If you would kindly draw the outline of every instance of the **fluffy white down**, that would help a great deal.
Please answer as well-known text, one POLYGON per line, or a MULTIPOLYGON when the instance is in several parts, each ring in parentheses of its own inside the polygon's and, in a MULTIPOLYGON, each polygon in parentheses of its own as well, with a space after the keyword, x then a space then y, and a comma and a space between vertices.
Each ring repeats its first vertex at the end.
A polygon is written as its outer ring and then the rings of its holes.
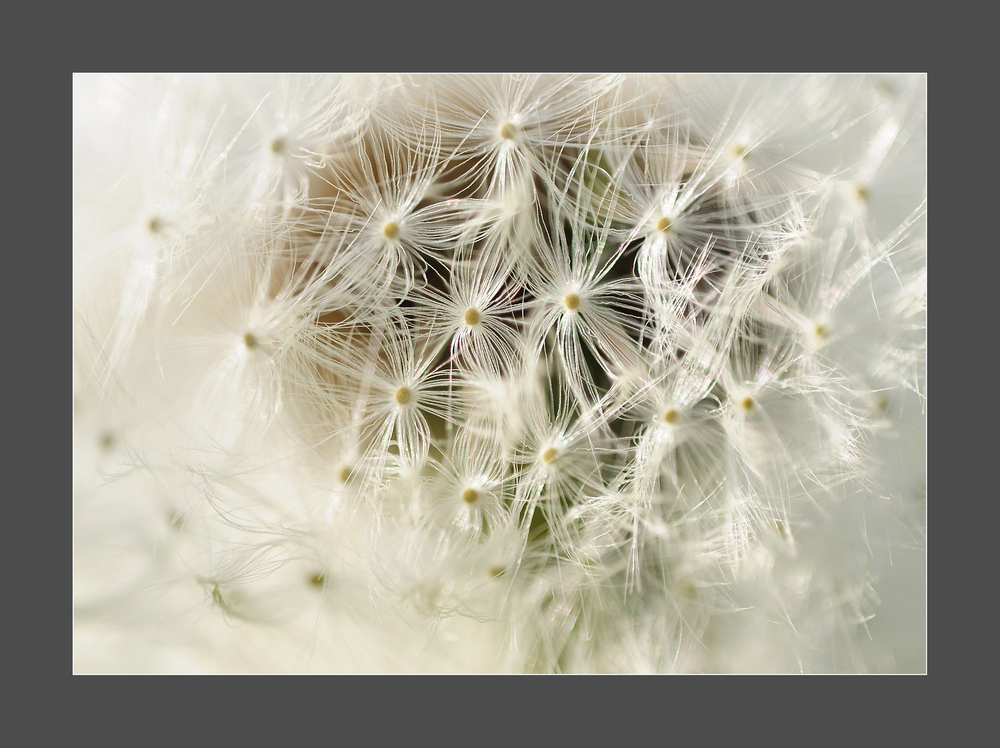
POLYGON ((925 672, 926 81, 924 75, 690 76, 540 75, 188 76, 78 75, 74 85, 74 664, 75 672, 316 673, 440 673, 925 672))

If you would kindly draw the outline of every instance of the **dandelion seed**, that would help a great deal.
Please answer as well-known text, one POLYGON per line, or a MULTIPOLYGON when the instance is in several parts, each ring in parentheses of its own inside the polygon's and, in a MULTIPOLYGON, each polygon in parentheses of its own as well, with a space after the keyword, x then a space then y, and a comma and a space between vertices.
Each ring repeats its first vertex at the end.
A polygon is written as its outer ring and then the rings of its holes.
POLYGON ((325 572, 319 571, 308 575, 307 580, 311 586, 321 588, 326 585, 326 576, 325 572))
POLYGON ((391 221, 384 224, 382 231, 384 236, 389 240, 395 240, 399 235, 401 230, 399 225, 395 222, 391 221))
POLYGON ((815 322, 808 325, 806 331, 809 343, 814 348, 819 348, 828 342, 830 335, 830 331, 829 326, 825 323, 819 322, 815 322))

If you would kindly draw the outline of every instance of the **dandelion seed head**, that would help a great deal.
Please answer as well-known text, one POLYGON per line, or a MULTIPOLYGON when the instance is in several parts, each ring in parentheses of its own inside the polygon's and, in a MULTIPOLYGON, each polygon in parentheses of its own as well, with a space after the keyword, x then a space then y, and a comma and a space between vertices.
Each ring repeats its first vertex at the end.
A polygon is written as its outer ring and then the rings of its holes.
POLYGON ((925 536, 924 423, 926 336, 925 82, 918 77, 519 75, 212 76, 75 79, 74 260, 74 481, 82 484, 74 515, 80 670, 113 668, 138 659, 109 660, 115 627, 173 619, 142 666, 209 670, 411 671, 654 672, 870 669, 871 662, 923 662, 891 636, 868 640, 865 623, 899 593, 878 579, 887 555, 925 536), (194 648, 191 625, 210 607, 230 625, 194 648), (180 595, 159 595, 160 583, 174 576, 180 595))

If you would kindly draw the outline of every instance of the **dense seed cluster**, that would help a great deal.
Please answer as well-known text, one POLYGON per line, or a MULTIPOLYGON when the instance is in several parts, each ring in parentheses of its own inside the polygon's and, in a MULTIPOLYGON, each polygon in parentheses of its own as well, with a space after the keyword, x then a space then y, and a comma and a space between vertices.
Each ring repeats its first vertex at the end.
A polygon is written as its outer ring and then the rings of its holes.
POLYGON ((920 76, 379 76, 80 76, 75 89, 75 534, 76 666, 79 671, 616 672, 922 670, 922 596, 882 612, 875 592, 890 584, 922 588, 924 514, 925 222, 925 80, 920 76))

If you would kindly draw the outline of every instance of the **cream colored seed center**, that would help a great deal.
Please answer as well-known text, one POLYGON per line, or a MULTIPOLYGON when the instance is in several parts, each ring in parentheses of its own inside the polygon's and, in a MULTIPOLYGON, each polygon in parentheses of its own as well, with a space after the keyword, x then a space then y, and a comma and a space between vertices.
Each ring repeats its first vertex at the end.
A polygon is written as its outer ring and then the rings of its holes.
POLYGON ((386 238, 391 240, 396 238, 400 232, 400 226, 396 222, 390 221, 383 226, 383 233, 386 238))
POLYGON ((406 387, 401 387, 396 391, 395 396, 396 402, 400 405, 405 405, 411 401, 412 393, 410 389, 406 387))
POLYGON ((248 332, 243 335, 242 340, 244 344, 247 349, 253 349, 257 347, 259 343, 256 337, 252 333, 248 332))
POLYGON ((668 217, 664 216, 659 219, 656 225, 657 230, 663 233, 669 233, 672 225, 672 220, 668 217))
POLYGON ((464 315, 464 321, 467 326, 476 326, 481 320, 481 314, 476 308, 468 308, 464 315))
POLYGON ((571 311, 577 310, 581 302, 580 297, 575 293, 571 292, 564 297, 564 304, 567 309, 571 311))
POLYGON ((755 401, 753 397, 747 395, 741 399, 739 404, 742 409, 747 412, 751 411, 755 406, 755 401))
POLYGON ((515 124, 507 122, 500 127, 499 134, 505 140, 511 140, 515 138, 517 130, 515 124))
POLYGON ((541 456, 542 461, 547 464, 553 463, 559 456, 559 451, 554 447, 549 447, 544 450, 541 456))
POLYGON ((676 409, 671 408, 665 411, 662 417, 663 421, 668 424, 673 424, 677 422, 679 415, 676 409))
POLYGON ((465 489, 462 493, 461 497, 465 502, 470 504, 475 503, 478 499, 478 493, 476 489, 470 487, 465 489))

